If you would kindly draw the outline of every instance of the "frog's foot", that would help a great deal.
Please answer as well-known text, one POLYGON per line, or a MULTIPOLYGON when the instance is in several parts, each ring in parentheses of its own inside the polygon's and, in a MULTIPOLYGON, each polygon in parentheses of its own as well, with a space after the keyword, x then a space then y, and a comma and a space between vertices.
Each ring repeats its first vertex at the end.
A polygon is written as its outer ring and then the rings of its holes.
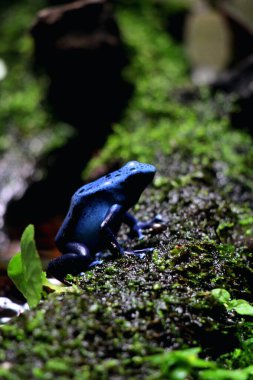
POLYGON ((105 252, 100 252, 96 253, 95 258, 90 264, 89 263, 88 269, 91 269, 96 266, 104 263, 113 259, 118 258, 122 255, 130 255, 143 259, 145 258, 147 253, 152 253, 154 249, 155 248, 144 248, 142 249, 130 251, 123 251, 123 250, 116 256, 112 253, 107 251, 105 252))
POLYGON ((88 269, 94 268, 92 267, 103 264, 104 262, 112 257, 112 253, 108 252, 98 252, 97 254, 96 252, 95 259, 89 264, 88 269))
POLYGON ((142 249, 130 251, 124 251, 124 254, 127 255, 131 255, 137 257, 141 259, 144 259, 145 258, 147 253, 152 253, 154 250, 154 248, 144 248, 142 249))
POLYGON ((53 276, 60 281, 64 283, 64 278, 69 274, 76 276, 80 274, 80 272, 88 270, 91 261, 90 259, 90 255, 84 256, 86 255, 80 255, 72 253, 67 253, 49 262, 47 269, 47 275, 53 276))
POLYGON ((166 228, 166 224, 161 215, 157 215, 149 221, 145 222, 138 222, 132 226, 129 236, 129 237, 134 238, 132 237, 137 237, 140 239, 144 239, 143 230, 150 230, 151 233, 158 233, 162 231, 166 228))

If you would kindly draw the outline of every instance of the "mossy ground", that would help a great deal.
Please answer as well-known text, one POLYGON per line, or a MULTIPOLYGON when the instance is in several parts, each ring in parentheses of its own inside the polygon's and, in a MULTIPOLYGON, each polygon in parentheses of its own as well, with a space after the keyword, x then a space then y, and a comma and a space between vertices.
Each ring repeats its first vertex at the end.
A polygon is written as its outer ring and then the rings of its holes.
MULTIPOLYGON (((159 365, 153 363, 154 355, 160 354, 162 362, 165 349, 184 350, 190 347, 202 347, 202 357, 218 361, 220 366, 225 364, 229 366, 234 362, 240 363, 239 351, 245 344, 250 345, 252 316, 240 316, 234 311, 229 311, 212 297, 210 291, 215 288, 223 288, 229 291, 233 298, 241 298, 252 302, 253 260, 251 241, 248 231, 252 229, 252 221, 246 214, 245 204, 240 199, 247 194, 248 200, 253 200, 243 187, 234 186, 235 193, 229 195, 220 182, 223 176, 221 168, 210 164, 203 167, 174 155, 160 160, 160 170, 153 187, 147 189, 134 213, 141 219, 148 219, 160 212, 167 223, 166 229, 160 233, 148 232, 143 241, 127 241, 127 232, 124 228, 120 237, 127 248, 155 247, 155 251, 144 259, 125 257, 104 264, 87 273, 78 282, 81 291, 60 296, 52 295, 34 311, 25 314, 2 329, 0 357, 2 363, 8 363, 11 370, 3 372, 4 378, 16 379, 27 377, 37 379, 52 379, 56 376, 62 379, 95 378, 168 378, 177 369, 185 372, 189 379, 205 378, 208 373, 202 366, 211 366, 210 360, 197 365, 197 356, 190 353, 173 361, 173 365, 163 374, 159 365), (190 356, 196 359, 188 363, 190 356), (233 359, 237 348, 237 356, 233 359)), ((250 366, 252 357, 242 352, 243 367, 250 366)), ((227 374, 220 379, 233 379, 227 374)), ((224 175, 223 180, 230 182, 224 175)))
POLYGON ((155 163, 158 169, 154 184, 147 189, 133 211, 138 218, 145 220, 161 213, 166 225, 164 230, 148 231, 143 241, 127 240, 127 231, 123 227, 120 238, 126 248, 154 247, 154 252, 143 259, 127 256, 107 262, 87 273, 77 281, 79 291, 61 296, 53 294, 35 310, 23 315, 1 329, 0 346, 0 375, 5 379, 29 378, 34 379, 175 379, 252 379, 252 337, 253 317, 239 314, 234 310, 229 310, 212 296, 211 290, 217 288, 227 289, 233 299, 243 299, 253 303, 252 289, 253 279, 253 226, 252 207, 253 153, 251 137, 244 133, 230 129, 227 113, 228 103, 221 97, 213 99, 205 91, 197 101, 186 104, 181 102, 175 87, 185 85, 187 69, 182 52, 170 39, 162 28, 151 1, 147 5, 119 10, 119 20, 126 39, 134 54, 128 74, 136 84, 135 94, 120 125, 116 127, 103 152, 90 166, 121 160, 138 159, 155 163), (191 351, 191 347, 198 347, 202 350, 191 351))

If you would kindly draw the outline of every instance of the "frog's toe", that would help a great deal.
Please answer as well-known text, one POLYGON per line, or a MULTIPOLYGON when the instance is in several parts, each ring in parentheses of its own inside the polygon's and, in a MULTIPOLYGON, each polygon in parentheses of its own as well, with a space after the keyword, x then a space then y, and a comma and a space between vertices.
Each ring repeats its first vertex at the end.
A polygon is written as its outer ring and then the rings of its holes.
POLYGON ((144 222, 138 223, 138 227, 141 228, 142 231, 147 231, 145 232, 153 235, 158 234, 164 231, 167 227, 167 223, 162 219, 161 215, 158 215, 151 220, 147 222, 144 222))
POLYGON ((98 265, 100 265, 104 263, 104 261, 102 260, 95 260, 93 261, 89 264, 88 269, 90 269, 98 265))
POLYGON ((152 219, 153 223, 165 223, 164 219, 163 219, 161 214, 158 214, 152 219))
POLYGON ((124 254, 128 255, 132 255, 137 257, 141 259, 144 259, 146 256, 146 254, 151 253, 153 252, 154 248, 144 248, 142 249, 130 251, 124 251, 124 254))
POLYGON ((165 224, 165 222, 160 214, 157 215, 149 221, 145 222, 140 222, 138 223, 138 227, 141 229, 149 229, 153 227, 154 225, 159 224, 165 224))
POLYGON ((90 269, 96 266, 96 265, 100 265, 104 263, 105 261, 110 260, 113 256, 111 252, 105 252, 101 251, 103 252, 97 252, 94 257, 94 260, 89 264, 88 269, 90 269))

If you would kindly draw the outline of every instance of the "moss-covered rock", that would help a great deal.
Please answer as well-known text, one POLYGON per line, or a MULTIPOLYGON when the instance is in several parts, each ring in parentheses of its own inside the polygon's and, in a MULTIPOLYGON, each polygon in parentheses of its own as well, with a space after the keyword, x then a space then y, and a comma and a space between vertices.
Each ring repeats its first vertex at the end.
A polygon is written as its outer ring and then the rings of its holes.
MULTIPOLYGON (((186 160, 176 154, 166 159, 163 155, 159 163, 160 169, 153 187, 147 190, 136 207, 135 214, 142 220, 159 213, 167 223, 167 228, 162 231, 148 231, 143 241, 127 241, 127 231, 123 229, 121 237, 128 248, 154 247, 154 252, 143 259, 127 256, 114 261, 109 261, 87 273, 77 281, 81 292, 59 296, 53 294, 37 310, 25 314, 2 329, 0 356, 2 363, 9 363, 14 379, 23 377, 49 379, 59 376, 76 379, 80 376, 87 378, 110 378, 115 376, 121 378, 154 375, 155 367, 152 361, 147 361, 147 357, 163 353, 165 349, 183 349, 196 346, 201 347, 203 357, 215 359, 241 347, 242 335, 244 344, 251 335, 249 328, 252 317, 239 315, 234 309, 229 311, 212 296, 211 289, 223 288, 229 291, 232 297, 252 301, 253 272, 251 268, 253 259, 247 234, 248 229, 252 227, 252 220, 245 217, 245 203, 240 200, 245 193, 244 187, 236 185, 234 194, 219 183, 221 176, 228 185, 233 183, 222 171, 219 165, 195 166, 190 159, 186 160)), ((189 368, 197 376, 199 369, 189 368)), ((249 364, 243 352, 243 362, 249 364)), ((226 363, 230 360, 225 355, 226 363)))

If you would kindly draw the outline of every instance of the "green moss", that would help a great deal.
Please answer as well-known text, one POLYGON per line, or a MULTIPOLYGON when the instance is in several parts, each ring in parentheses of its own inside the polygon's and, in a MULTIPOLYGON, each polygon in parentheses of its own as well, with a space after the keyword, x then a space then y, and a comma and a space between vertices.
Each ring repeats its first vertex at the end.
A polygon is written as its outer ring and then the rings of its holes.
POLYGON ((73 133, 69 126, 61 123, 56 123, 46 108, 44 99, 47 82, 46 78, 42 76, 37 80, 32 73, 33 47, 33 43, 32 38, 29 33, 29 29, 36 16, 37 11, 46 5, 45 0, 37 0, 24 3, 13 2, 10 4, 1 4, 0 29, 1 36, 0 57, 5 63, 7 68, 7 75, 0 83, 0 151, 2 152, 23 141, 29 154, 36 155, 36 151, 42 152, 40 147, 38 150, 38 144, 42 142, 43 152, 53 149, 63 144, 69 136, 73 133), (37 150, 31 147, 26 143, 35 137, 37 140, 37 150))
POLYGON ((219 93, 213 101, 205 88, 201 91, 199 100, 186 104, 180 100, 180 93, 175 89, 187 84, 186 74, 187 66, 183 52, 172 40, 160 26, 161 20, 154 9, 150 12, 152 2, 148 5, 149 13, 146 7, 135 13, 125 9, 118 11, 118 19, 125 42, 131 52, 132 64, 127 68, 126 75, 129 80, 134 81, 135 89, 134 95, 120 124, 115 125, 113 129, 114 133, 109 137, 107 143, 98 156, 94 158, 84 172, 84 176, 88 176, 95 167, 105 163, 111 163, 120 157, 123 162, 133 159, 149 162, 156 162, 158 152, 168 155, 180 151, 184 157, 193 156, 195 161, 206 162, 214 160, 221 161, 230 175, 253 187, 253 176, 251 168, 253 167, 253 155, 252 140, 250 136, 240 131, 231 131, 227 114, 233 105, 219 93))

